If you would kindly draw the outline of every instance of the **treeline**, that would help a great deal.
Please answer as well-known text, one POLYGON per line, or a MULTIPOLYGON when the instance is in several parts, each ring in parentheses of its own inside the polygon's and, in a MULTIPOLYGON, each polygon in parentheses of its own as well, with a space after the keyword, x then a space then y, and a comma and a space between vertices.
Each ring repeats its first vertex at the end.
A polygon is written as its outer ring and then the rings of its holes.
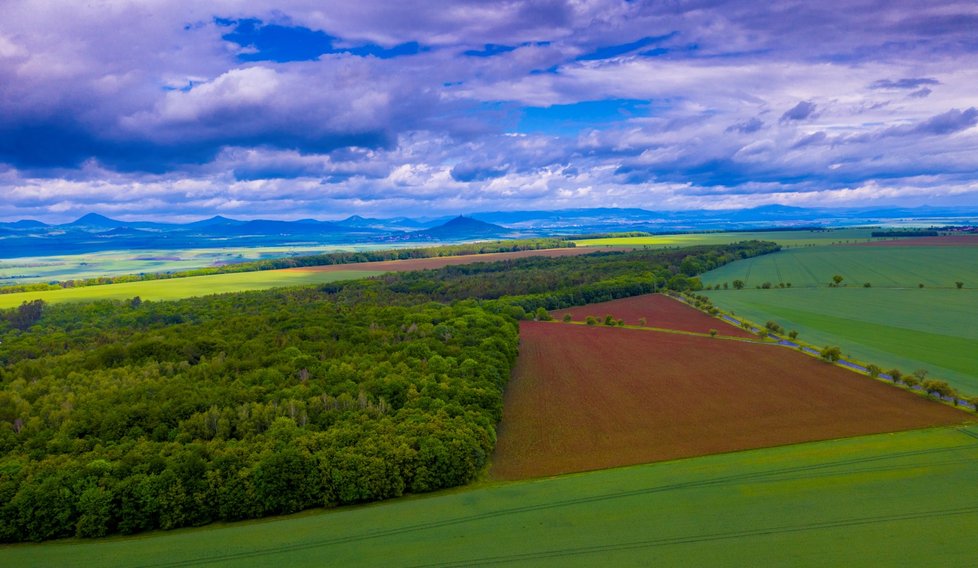
POLYGON ((871 237, 878 238, 883 238, 888 237, 892 238, 901 237, 935 237, 940 235, 939 231, 931 230, 906 230, 902 231, 898 230, 893 230, 889 231, 874 231, 871 233, 871 237))
POLYGON ((464 484, 481 472, 495 444, 495 426, 501 415, 503 389, 517 354, 517 321, 536 309, 647 292, 649 287, 698 287, 694 271, 777 249, 776 244, 755 242, 680 251, 641 251, 560 258, 535 258, 462 266, 311 287, 222 295, 171 302, 112 301, 49 305, 38 302, 0 314, 0 540, 8 542, 165 529, 382 499, 464 484))
POLYGON ((29 292, 120 283, 234 273, 344 264, 481 254, 576 247, 573 242, 558 238, 536 238, 515 240, 470 243, 429 247, 350 252, 339 252, 285 257, 221 265, 180 271, 123 275, 70 280, 48 283, 36 283, 0 286, 0 294, 7 293, 29 292))

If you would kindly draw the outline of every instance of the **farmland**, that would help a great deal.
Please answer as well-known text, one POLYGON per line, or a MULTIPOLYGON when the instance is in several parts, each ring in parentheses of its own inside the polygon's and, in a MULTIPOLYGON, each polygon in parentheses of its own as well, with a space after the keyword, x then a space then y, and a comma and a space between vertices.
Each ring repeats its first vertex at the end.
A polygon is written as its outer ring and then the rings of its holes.
POLYGON ((16 307, 23 302, 39 299, 49 303, 72 302, 112 299, 126 299, 138 296, 145 300, 172 300, 213 294, 322 283, 380 275, 383 271, 357 270, 333 271, 326 272, 279 270, 201 276, 175 279, 142 281, 44 291, 0 294, 0 308, 16 307))
POLYGON ((847 287, 862 286, 867 282, 873 287, 917 288, 922 283, 924 287, 955 288, 957 280, 963 282, 965 287, 978 287, 978 249, 966 246, 833 246, 783 250, 777 253, 730 264, 701 276, 704 285, 717 285, 739 279, 750 289, 767 282, 774 286, 791 283, 792 288, 805 287, 828 286, 834 275, 842 276, 847 287))
POLYGON ((337 511, 318 511, 267 521, 254 521, 99 541, 69 541, 0 547, 0 563, 6 566, 323 566, 456 566, 531 563, 538 566, 637 565, 863 565, 924 565, 965 566, 974 562, 973 535, 978 522, 978 485, 978 431, 939 428, 770 448, 522 482, 493 483, 473 488, 337 511))
POLYGON ((666 248, 700 245, 725 244, 747 240, 760 240, 776 242, 785 247, 807 247, 819 245, 846 244, 861 242, 873 242, 883 240, 871 237, 871 232, 879 229, 867 228, 848 228, 846 229, 828 229, 788 231, 788 230, 673 234, 632 237, 616 237, 576 240, 575 245, 589 247, 593 246, 604 247, 612 246, 629 247, 666 248))
POLYGON ((261 247, 198 248, 166 250, 130 250, 98 252, 83 254, 0 259, 0 284, 15 284, 71 280, 133 274, 175 272, 203 267, 304 254, 317 254, 328 252, 371 250, 393 248, 398 245, 387 244, 380 245, 261 247))
POLYGON ((622 319, 627 325, 639 325, 645 320, 645 327, 662 328, 708 334, 711 329, 715 329, 722 335, 741 337, 754 337, 754 335, 721 319, 711 317, 667 296, 659 294, 648 294, 553 311, 551 315, 558 320, 570 313, 573 321, 584 321, 588 315, 600 319, 610 315, 616 319, 622 319))
POLYGON ((519 479, 823 439, 959 423, 971 418, 965 413, 779 346, 650 331, 541 322, 523 322, 520 329, 521 354, 507 390, 492 473, 498 479, 519 479))
POLYGON ((25 301, 41 299, 47 302, 88 301, 104 299, 125 299, 137 296, 145 300, 171 300, 212 294, 322 283, 370 277, 385 273, 440 268, 445 266, 531 257, 556 257, 589 254, 600 250, 591 248, 585 249, 566 248, 426 258, 404 260, 327 265, 301 268, 245 272, 121 283, 46 291, 0 294, 0 308, 16 307, 25 301))
POLYGON ((854 246, 787 250, 771 255, 732 263, 701 276, 705 285, 713 287, 739 279, 745 282, 746 290, 716 290, 703 292, 718 306, 759 323, 772 319, 787 329, 798 330, 804 340, 817 345, 836 344, 857 359, 910 372, 921 368, 967 393, 978 393, 978 328, 974 325, 973 314, 978 313, 978 249, 968 246, 854 246), (842 287, 828 288, 833 275, 843 276, 842 287), (756 289, 767 282, 776 289, 756 289), (778 287, 790 283, 791 289, 778 287))

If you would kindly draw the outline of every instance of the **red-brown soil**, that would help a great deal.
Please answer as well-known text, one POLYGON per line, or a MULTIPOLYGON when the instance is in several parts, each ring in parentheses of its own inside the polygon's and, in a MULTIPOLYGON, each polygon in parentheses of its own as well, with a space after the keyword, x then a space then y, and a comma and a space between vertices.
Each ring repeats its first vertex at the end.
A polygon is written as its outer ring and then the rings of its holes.
POLYGON ((708 333, 710 329, 716 329, 720 335, 743 337, 755 337, 754 335, 721 319, 712 317, 677 300, 661 294, 648 294, 621 299, 552 311, 550 315, 559 320, 567 313, 571 314, 573 321, 584 321, 589 314, 603 321, 606 315, 611 315, 616 319, 623 319, 626 324, 639 325, 639 318, 646 318, 645 326, 703 333, 708 333))
POLYGON ((971 415, 786 348, 772 345, 642 330, 545 322, 521 323, 521 353, 505 396, 505 403, 491 475, 498 479, 520 479, 756 448, 973 421, 971 415))
POLYGON ((899 246, 903 247, 924 246, 978 246, 978 235, 954 235, 952 236, 922 237, 900 238, 892 240, 883 240, 858 243, 854 243, 854 246, 899 246))
POLYGON ((548 249, 466 255, 370 262, 340 264, 294 268, 285 270, 324 272, 348 271, 353 270, 398 272, 441 268, 445 266, 498 261, 530 257, 559 257, 580 255, 620 249, 596 247, 577 247, 572 248, 548 249))

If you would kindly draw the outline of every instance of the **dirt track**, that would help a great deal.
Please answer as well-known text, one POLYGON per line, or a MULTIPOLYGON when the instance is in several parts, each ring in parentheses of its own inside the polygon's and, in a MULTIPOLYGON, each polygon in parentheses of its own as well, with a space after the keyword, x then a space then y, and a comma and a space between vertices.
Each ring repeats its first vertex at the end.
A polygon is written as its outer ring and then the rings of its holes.
POLYGON ((520 479, 740 450, 973 421, 974 416, 780 346, 640 330, 548 322, 521 323, 521 354, 507 390, 491 475, 498 479, 520 479))

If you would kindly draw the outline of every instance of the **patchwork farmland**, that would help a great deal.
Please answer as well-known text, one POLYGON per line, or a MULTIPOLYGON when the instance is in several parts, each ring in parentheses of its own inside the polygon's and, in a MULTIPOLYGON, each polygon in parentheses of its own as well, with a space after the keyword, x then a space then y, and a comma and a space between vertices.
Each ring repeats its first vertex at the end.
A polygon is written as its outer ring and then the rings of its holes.
POLYGON ((701 276, 705 285, 716 289, 703 292, 719 307, 759 323, 773 320, 785 328, 799 331, 801 339, 816 345, 837 345, 857 359, 889 369, 895 367, 906 373, 921 369, 970 395, 978 394, 978 327, 974 323, 974 314, 978 313, 978 247, 959 244, 974 237, 940 237, 948 246, 922 245, 927 238, 883 242, 878 246, 855 246, 790 250, 730 264, 701 276), (737 279, 746 282, 743 291, 721 286, 737 279), (840 287, 828 287, 835 274, 843 278, 840 287), (893 243, 916 243, 921 246, 889 246, 893 243), (773 289, 756 288, 768 281, 773 289), (780 283, 791 283, 791 289, 780 288, 780 283))
POLYGON ((960 411, 779 346, 642 330, 545 322, 523 322, 521 329, 521 354, 506 395, 491 476, 497 479, 520 479, 802 442, 967 422, 972 417, 960 411))

